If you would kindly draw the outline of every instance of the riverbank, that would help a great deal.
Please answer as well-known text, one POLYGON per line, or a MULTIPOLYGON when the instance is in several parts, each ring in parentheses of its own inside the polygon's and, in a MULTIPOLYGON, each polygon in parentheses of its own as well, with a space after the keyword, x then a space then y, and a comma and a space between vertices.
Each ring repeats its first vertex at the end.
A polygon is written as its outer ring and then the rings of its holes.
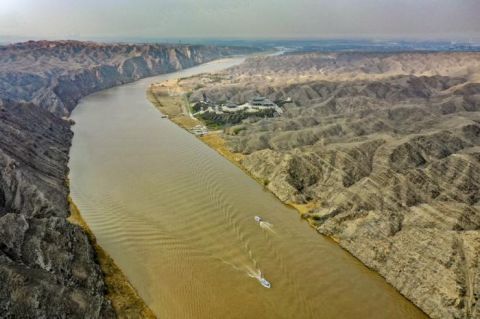
POLYGON ((87 236, 96 254, 98 263, 103 274, 107 292, 106 296, 111 302, 117 318, 138 318, 153 319, 157 318, 152 311, 140 296, 136 290, 131 284, 126 276, 122 271, 115 263, 111 257, 98 243, 95 236, 83 218, 78 208, 69 196, 70 217, 67 220, 71 223, 80 226, 87 236))
MULTIPOLYGON (((188 111, 189 107, 186 95, 190 93, 192 88, 181 86, 178 79, 173 80, 169 80, 159 83, 155 83, 151 84, 147 92, 147 98, 161 113, 167 116, 169 120, 186 130, 190 132, 196 125, 204 125, 203 122, 191 116, 188 111)), ((269 180, 263 180, 251 174, 241 163, 245 156, 240 153, 234 153, 226 146, 226 142, 222 136, 222 130, 211 131, 207 134, 197 138, 241 169, 249 176, 265 187, 269 184, 269 180)), ((302 216, 311 212, 317 207, 317 203, 313 202, 302 204, 294 203, 290 201, 284 201, 277 196, 276 192, 269 191, 276 197, 285 204, 293 208, 302 216)), ((313 222, 309 219, 305 218, 314 229, 316 228, 313 222)), ((338 242, 334 237, 330 238, 338 242)))
MULTIPOLYGON (((161 113, 167 116, 169 120, 186 130, 190 132, 196 125, 204 125, 204 123, 191 115, 186 97, 190 89, 181 86, 178 79, 174 80, 169 80, 159 83, 155 83, 151 84, 147 91, 147 98, 161 113)), ((233 163, 241 168, 241 162, 243 155, 239 153, 233 153, 225 146, 225 141, 221 136, 221 131, 211 131, 207 134, 198 138, 233 163)), ((249 173, 244 170, 247 174, 249 173)))
MULTIPOLYGON (((196 118, 192 117, 188 111, 189 107, 186 95, 190 93, 192 88, 180 86, 179 79, 169 80, 159 83, 151 84, 147 92, 147 98, 160 112, 168 117, 171 121, 189 132, 197 125, 204 125, 204 123, 196 118)), ((249 176, 265 187, 269 184, 269 180, 263 180, 251 174, 241 163, 245 156, 243 154, 233 152, 226 146, 226 142, 223 138, 221 130, 211 131, 207 134, 197 138, 244 171, 249 176)), ((275 196, 283 203, 295 209, 302 216, 314 210, 318 205, 314 202, 309 202, 305 204, 299 204, 288 201, 282 201, 274 192, 270 192, 275 196)), ((313 228, 315 228, 314 224, 310 222, 310 219, 306 219, 313 228)))

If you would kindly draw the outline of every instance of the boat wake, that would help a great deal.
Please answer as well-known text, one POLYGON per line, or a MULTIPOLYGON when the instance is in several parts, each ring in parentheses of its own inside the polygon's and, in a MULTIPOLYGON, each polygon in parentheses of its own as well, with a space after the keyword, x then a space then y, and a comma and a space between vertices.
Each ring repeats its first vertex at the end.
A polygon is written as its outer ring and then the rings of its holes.
POLYGON ((235 265, 221 258, 216 257, 219 259, 224 263, 230 266, 234 269, 238 271, 244 272, 250 277, 258 280, 261 285, 266 288, 271 288, 271 283, 263 276, 261 271, 257 268, 253 268, 249 266, 244 266, 243 268, 235 265))
POLYGON ((260 270, 257 269, 253 269, 247 266, 246 269, 247 275, 252 278, 258 279, 261 278, 262 275, 260 270))
POLYGON ((276 233, 274 229, 273 228, 273 224, 269 223, 270 222, 260 221, 259 224, 259 226, 263 229, 268 231, 274 234, 276 233))

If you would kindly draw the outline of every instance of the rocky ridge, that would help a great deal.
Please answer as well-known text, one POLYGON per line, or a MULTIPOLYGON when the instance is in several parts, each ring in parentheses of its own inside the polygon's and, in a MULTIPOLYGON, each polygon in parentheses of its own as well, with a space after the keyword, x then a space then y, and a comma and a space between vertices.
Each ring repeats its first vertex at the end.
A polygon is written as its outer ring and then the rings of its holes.
POLYGON ((76 105, 79 99, 94 92, 149 76, 171 72, 230 55, 251 53, 255 49, 236 47, 221 47, 196 45, 126 44, 105 44, 89 42, 71 41, 30 41, 21 43, 0 47, 0 98, 34 103, 60 116, 67 116, 76 105))
POLYGON ((66 182, 69 145, 72 137, 69 123, 32 104, 19 104, 9 101, 0 102, 0 207, 0 277, 3 284, 0 287, 0 309, 1 317, 26 318, 48 318, 57 316, 101 318, 115 317, 110 304, 105 297, 105 289, 101 271, 95 260, 94 251, 83 231, 78 227, 67 222, 68 210, 68 187, 66 182))
POLYGON ((135 80, 139 78, 181 69, 232 54, 249 53, 250 49, 238 48, 193 46, 100 44, 71 41, 34 41, 0 47, 0 282, 0 318, 114 318, 115 313, 110 302, 106 297, 105 285, 95 252, 84 231, 79 227, 68 222, 69 211, 67 198, 69 191, 67 180, 69 152, 72 136, 69 120, 61 119, 72 110, 80 98, 95 91, 135 80))
POLYGON ((274 100, 284 100, 290 96, 293 102, 284 105, 284 115, 275 118, 249 120, 226 129, 223 136, 231 151, 242 154, 241 165, 283 201, 304 209, 303 216, 321 233, 331 237, 365 264, 378 272, 403 294, 433 318, 480 318, 480 94, 478 53, 399 53, 395 54, 357 53, 311 53, 251 59, 244 64, 216 75, 215 82, 203 76, 183 80, 184 86, 202 82, 202 87, 189 95, 192 102, 205 95, 211 100, 230 100, 239 103, 260 94, 274 100))

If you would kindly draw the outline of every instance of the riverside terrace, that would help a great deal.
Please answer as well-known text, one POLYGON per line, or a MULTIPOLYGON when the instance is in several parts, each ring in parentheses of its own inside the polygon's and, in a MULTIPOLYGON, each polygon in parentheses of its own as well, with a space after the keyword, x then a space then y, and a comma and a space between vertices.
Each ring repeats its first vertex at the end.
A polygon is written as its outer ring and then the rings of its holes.
POLYGON ((225 126, 237 124, 243 120, 250 117, 255 117, 259 118, 279 116, 284 112, 278 104, 264 97, 256 97, 246 103, 239 105, 230 101, 225 103, 217 104, 204 97, 204 100, 194 103, 192 107, 193 116, 203 121, 208 127, 217 129, 225 126))
POLYGON ((267 98, 263 97, 255 97, 250 101, 246 103, 239 105, 230 101, 224 104, 216 104, 207 99, 205 99, 194 104, 192 108, 195 113, 192 114, 195 116, 210 112, 218 114, 231 113, 241 112, 252 113, 257 113, 263 110, 273 110, 277 113, 282 115, 283 111, 278 105, 267 98))

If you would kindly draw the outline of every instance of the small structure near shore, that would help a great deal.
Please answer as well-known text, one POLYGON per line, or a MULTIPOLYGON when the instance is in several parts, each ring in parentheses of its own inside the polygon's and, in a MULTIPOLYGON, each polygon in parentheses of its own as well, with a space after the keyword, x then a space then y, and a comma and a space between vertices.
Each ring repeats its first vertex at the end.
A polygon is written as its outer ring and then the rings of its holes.
POLYGON ((267 98, 258 96, 254 98, 248 103, 253 106, 268 107, 272 107, 276 105, 273 102, 267 98))
POLYGON ((191 132, 192 133, 197 136, 203 136, 207 134, 208 134, 208 130, 206 126, 200 125, 196 125, 190 130, 191 132))

